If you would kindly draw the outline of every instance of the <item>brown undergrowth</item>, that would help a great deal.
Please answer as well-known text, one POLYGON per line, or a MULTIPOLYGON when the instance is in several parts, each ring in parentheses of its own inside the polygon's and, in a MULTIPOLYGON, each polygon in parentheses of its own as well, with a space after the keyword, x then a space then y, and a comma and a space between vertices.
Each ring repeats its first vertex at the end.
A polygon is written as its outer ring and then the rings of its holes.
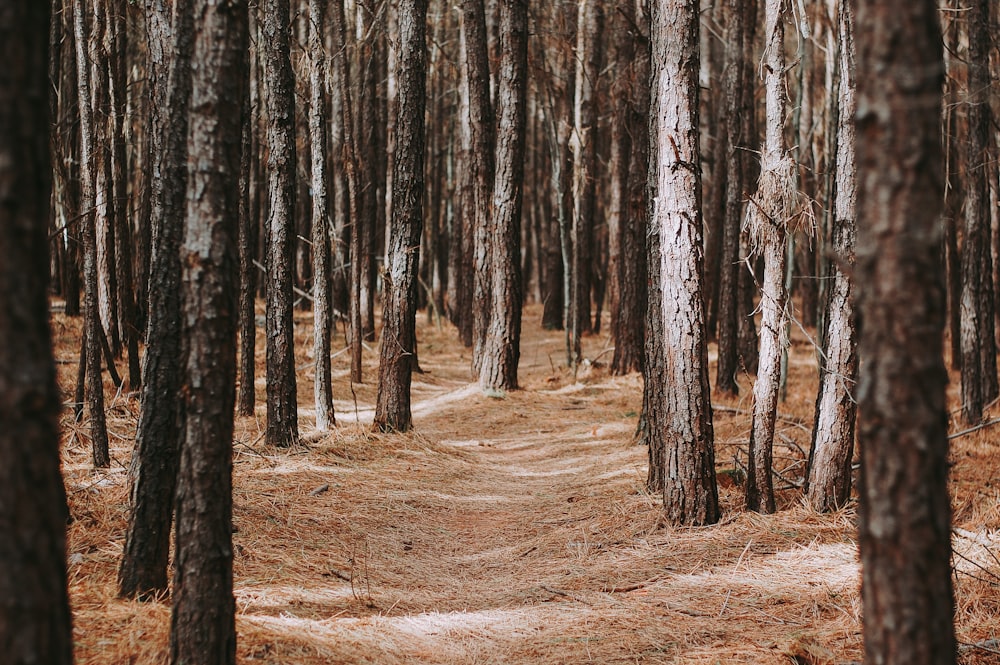
MULTIPOLYGON (((750 377, 742 377, 740 398, 714 398, 723 523, 707 528, 668 528, 661 523, 657 498, 646 493, 646 451, 631 441, 642 399, 640 376, 610 377, 601 362, 608 359, 605 336, 586 338, 588 363, 574 378, 565 365, 562 333, 541 331, 537 309, 526 311, 520 375, 523 388, 500 399, 484 397, 469 381, 469 356, 450 328, 420 320, 420 374, 413 378, 415 432, 405 435, 370 434, 377 357, 365 352, 365 384, 349 385, 347 353, 333 359, 338 427, 330 433, 313 432, 309 314, 296 314, 302 446, 288 451, 263 447, 264 382, 257 378, 257 416, 237 419, 234 455, 234 547, 239 662, 244 663, 831 663, 860 662, 862 651, 854 506, 828 516, 807 509, 799 491, 808 449, 816 384, 816 353, 803 332, 794 330, 788 397, 781 405, 775 453, 780 510, 770 517, 743 512, 740 481, 750 427, 750 377)), ((64 469, 70 505, 69 568, 78 664, 166 663, 170 612, 168 601, 140 603, 115 598, 115 573, 123 542, 127 493, 125 472, 137 420, 138 402, 108 385, 109 428, 114 462, 110 471, 92 471, 86 425, 64 416, 64 469)), ((964 663, 998 663, 1000 515, 998 427, 965 434, 954 441, 955 569, 958 631, 964 663)), ((80 324, 57 313, 53 322, 64 399, 71 401, 80 324)), ((258 337, 258 377, 263 376, 263 336, 258 337)))

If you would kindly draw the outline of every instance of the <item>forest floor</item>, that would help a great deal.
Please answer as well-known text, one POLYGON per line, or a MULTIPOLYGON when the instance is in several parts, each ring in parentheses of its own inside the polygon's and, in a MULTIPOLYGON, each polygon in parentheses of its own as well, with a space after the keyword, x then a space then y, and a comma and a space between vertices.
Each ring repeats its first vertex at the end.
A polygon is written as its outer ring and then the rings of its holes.
MULTIPOLYGON (((258 335, 257 415, 237 419, 234 464, 235 587, 239 662, 279 664, 394 663, 851 663, 862 659, 855 503, 832 515, 819 515, 804 506, 799 485, 809 445, 816 386, 816 354, 803 330, 794 329, 788 397, 781 405, 775 453, 780 511, 771 517, 745 512, 737 467, 746 459, 752 377, 742 377, 739 398, 713 397, 723 520, 710 528, 671 528, 660 522, 659 498, 646 492, 646 449, 632 442, 643 391, 640 376, 609 377, 606 335, 586 338, 587 365, 574 377, 566 367, 563 332, 541 330, 537 307, 525 312, 520 369, 521 389, 501 399, 485 397, 470 381, 469 356, 448 324, 440 328, 419 315, 420 363, 426 373, 413 376, 414 432, 404 435, 371 434, 377 354, 365 352, 364 383, 350 387, 346 352, 333 359, 338 428, 326 434, 313 431, 310 313, 296 313, 301 446, 287 451, 264 447, 263 333, 258 335)), ((138 414, 138 401, 107 386, 113 465, 108 471, 92 470, 87 424, 63 417, 65 474, 72 520, 69 530, 69 571, 77 662, 82 665, 167 663, 170 602, 133 602, 115 598, 115 574, 125 531, 128 463, 138 414)), ((957 628, 964 663, 1000 663, 1000 451, 1000 425, 960 436, 952 442, 957 628)), ((80 324, 56 312, 52 321, 64 401, 72 402, 80 324)))

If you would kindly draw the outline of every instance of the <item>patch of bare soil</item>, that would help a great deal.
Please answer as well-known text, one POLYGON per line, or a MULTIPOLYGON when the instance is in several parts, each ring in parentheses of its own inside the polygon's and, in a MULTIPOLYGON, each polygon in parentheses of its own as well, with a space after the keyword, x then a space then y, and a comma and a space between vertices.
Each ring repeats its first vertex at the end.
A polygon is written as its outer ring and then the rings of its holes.
MULTIPOLYGON (((297 314, 300 418, 305 445, 286 452, 263 447, 264 381, 257 378, 257 417, 237 420, 234 479, 235 585, 239 662, 285 664, 356 663, 849 663, 863 658, 854 506, 833 515, 817 515, 802 504, 800 484, 808 449, 816 383, 815 351, 802 331, 795 331, 787 401, 782 403, 775 453, 781 509, 773 517, 744 513, 740 482, 750 425, 750 377, 743 377, 740 399, 716 399, 717 457, 725 516, 721 524, 704 528, 669 528, 660 523, 659 499, 645 490, 646 450, 631 441, 641 403, 641 377, 610 377, 601 363, 609 359, 605 336, 591 336, 584 352, 592 361, 574 377, 566 367, 562 333, 541 331, 538 310, 526 311, 520 375, 523 388, 500 399, 485 397, 469 380, 469 356, 450 329, 421 320, 420 375, 414 376, 414 434, 373 436, 370 432, 377 356, 366 352, 365 384, 349 385, 347 353, 334 358, 338 428, 327 434, 312 431, 311 319, 297 314)), ((78 664, 167 662, 170 603, 116 600, 114 581, 126 521, 126 473, 139 408, 133 396, 118 394, 108 385, 114 469, 92 472, 86 425, 64 418, 64 467, 71 510, 69 565, 78 664)), ((965 663, 999 663, 997 583, 1000 579, 997 429, 987 428, 955 439, 956 582, 958 627, 965 663)), ((72 400, 79 324, 56 314, 57 357, 67 403, 72 400)), ((264 349, 258 340, 258 378, 263 376, 264 349)))

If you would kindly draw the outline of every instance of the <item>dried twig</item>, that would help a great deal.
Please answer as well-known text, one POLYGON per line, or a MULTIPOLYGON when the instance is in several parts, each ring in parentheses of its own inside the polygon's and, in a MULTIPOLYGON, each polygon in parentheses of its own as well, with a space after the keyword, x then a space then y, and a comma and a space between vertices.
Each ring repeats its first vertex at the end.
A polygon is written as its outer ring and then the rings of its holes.
POLYGON ((997 424, 1000 424, 1000 418, 995 418, 949 435, 947 439, 953 440, 997 424))
POLYGON ((559 596, 568 598, 589 606, 592 606, 593 604, 577 596, 562 590, 544 585, 541 585, 539 588, 549 593, 559 596))

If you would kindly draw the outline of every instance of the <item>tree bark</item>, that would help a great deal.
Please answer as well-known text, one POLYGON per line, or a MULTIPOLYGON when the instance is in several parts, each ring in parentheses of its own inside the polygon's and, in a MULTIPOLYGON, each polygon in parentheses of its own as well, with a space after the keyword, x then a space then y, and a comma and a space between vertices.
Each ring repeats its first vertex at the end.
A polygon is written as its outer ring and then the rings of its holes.
POLYGON ((331 343, 332 329, 329 218, 326 120, 328 116, 326 88, 326 58, 323 47, 323 32, 325 25, 325 3, 320 0, 309 0, 310 100, 309 109, 309 124, 312 189, 312 255, 315 377, 314 382, 314 394, 316 413, 316 430, 325 431, 336 422, 332 399, 331 343))
POLYGON ((118 573, 119 596, 152 597, 166 592, 170 527, 180 450, 180 427, 177 397, 181 384, 181 345, 180 302, 181 272, 180 249, 183 232, 184 199, 187 183, 187 155, 188 107, 190 102, 192 29, 190 0, 174 0, 177 21, 171 21, 172 7, 162 0, 147 0, 145 8, 149 38, 148 63, 153 135, 152 163, 151 220, 153 239, 150 275, 150 302, 143 369, 140 414, 129 472, 130 486, 130 510, 123 553, 118 573))
POLYGON ((138 347, 138 340, 140 333, 138 329, 134 285, 135 280, 132 253, 133 240, 127 178, 128 168, 126 150, 127 77, 125 12, 126 8, 125 0, 112 0, 108 3, 109 57, 109 85, 111 114, 108 121, 111 134, 111 186, 109 191, 113 210, 115 271, 118 307, 118 324, 128 361, 129 390, 137 391, 141 384, 141 371, 138 347))
POLYGON ((385 273, 383 324, 377 397, 374 425, 376 430, 405 432, 411 427, 410 386, 416 355, 415 319, 417 302, 417 284, 423 211, 424 125, 426 74, 426 21, 427 5, 425 0, 405 0, 399 4, 399 23, 400 35, 397 80, 397 116, 395 126, 395 155, 393 160, 391 228, 389 243, 389 266, 385 273))
POLYGON ((783 132, 786 110, 784 27, 785 0, 767 0, 765 6, 765 39, 766 137, 761 159, 761 175, 757 193, 750 201, 751 241, 764 260, 764 274, 761 289, 761 305, 762 319, 757 379, 754 385, 754 409, 749 451, 748 476, 746 486, 746 504, 748 509, 766 513, 774 512, 775 504, 771 474, 773 441, 780 380, 780 368, 783 349, 787 343, 785 309, 787 294, 784 281, 786 264, 786 227, 794 185, 793 165, 787 151, 783 132))
POLYGON ((455 177, 455 214, 452 220, 449 238, 448 263, 447 310, 448 318, 457 328, 459 338, 466 347, 472 347, 472 283, 474 276, 472 268, 475 203, 473 195, 473 181, 471 177, 471 120, 469 112, 469 83, 465 63, 467 59, 465 34, 461 24, 465 21, 460 18, 459 29, 459 61, 458 102, 455 121, 458 133, 458 147, 454 149, 455 177))
MULTIPOLYGON (((740 267, 738 282, 738 333, 739 359, 745 371, 751 374, 757 373, 759 362, 759 338, 754 314, 756 310, 754 296, 757 290, 757 282, 751 267, 755 262, 751 261, 740 267)), ((755 62, 758 7, 758 0, 744 0, 746 22, 743 44, 743 64, 745 85, 742 92, 744 97, 741 132, 745 146, 754 146, 758 138, 757 107, 754 81, 757 68, 755 62)), ((742 153, 743 184, 745 188, 758 179, 760 162, 749 149, 742 153)), ((746 233, 741 233, 739 255, 741 260, 751 254, 746 233)), ((750 192, 740 194, 745 200, 750 192)))
POLYGON ((297 402, 292 311, 293 251, 295 190, 294 78, 290 60, 290 30, 289 0, 264 0, 263 9, 264 98, 268 118, 267 137, 269 150, 268 163, 270 204, 267 225, 267 252, 266 256, 267 288, 266 324, 267 344, 267 419, 266 444, 278 447, 289 447, 298 443, 297 402))
POLYGON ((360 177, 359 204, 359 216, 354 217, 354 229, 358 235, 358 251, 352 255, 352 263, 358 262, 358 284, 361 325, 361 339, 370 342, 375 341, 375 317, 374 308, 376 284, 376 273, 377 233, 380 206, 379 187, 380 158, 378 144, 377 72, 379 51, 377 43, 381 26, 374 5, 358 1, 355 6, 356 12, 356 84, 357 94, 354 98, 359 112, 355 116, 355 151, 360 177))
POLYGON ((549 220, 548 279, 547 291, 550 295, 546 301, 543 325, 548 329, 566 330, 567 364, 572 364, 569 318, 572 253, 571 235, 572 215, 572 154, 570 146, 572 107, 570 102, 574 99, 573 52, 578 11, 571 3, 553 6, 551 13, 554 25, 553 38, 547 51, 541 43, 537 47, 550 64, 550 71, 546 71, 540 87, 545 99, 543 106, 543 123, 549 158, 549 204, 554 220, 549 220))
POLYGON ((574 125, 570 143, 573 154, 573 215, 571 228, 572 248, 570 276, 571 280, 568 327, 571 347, 568 351, 574 367, 582 360, 581 336, 590 331, 591 297, 594 233, 596 161, 596 93, 601 65, 600 34, 602 22, 602 12, 595 0, 580 0, 578 7, 578 18, 573 118, 574 125))
POLYGON ((4 662, 14 665, 36 664, 69 665, 73 658, 71 619, 67 590, 65 525, 69 516, 60 466, 58 418, 60 405, 48 318, 48 244, 46 230, 49 219, 50 181, 47 55, 50 3, 30 0, 4 3, 0 11, 0 41, 7 56, 0 82, 0 244, 5 250, 0 267, 0 375, 0 528, 0 649, 4 662))
POLYGON ((58 66, 58 80, 53 82, 53 96, 58 100, 58 113, 53 116, 53 188, 57 228, 61 230, 57 243, 64 247, 60 289, 65 301, 66 315, 75 317, 81 315, 80 302, 81 287, 79 261, 81 240, 80 235, 80 186, 78 153, 79 149, 78 122, 79 112, 74 27, 73 0, 53 0, 53 26, 58 23, 62 43, 58 46, 59 62, 52 62, 56 52, 50 52, 50 64, 58 66))
POLYGON ((702 295, 704 247, 702 237, 698 107, 698 72, 700 64, 698 0, 661 0, 653 3, 650 138, 650 178, 651 224, 659 230, 659 309, 664 366, 659 373, 666 380, 661 391, 660 417, 650 436, 662 440, 661 476, 665 514, 673 524, 712 524, 720 517, 715 473, 714 442, 708 371, 705 307, 702 295))
POLYGON ((962 363, 961 384, 963 420, 969 425, 982 422, 984 405, 998 395, 994 304, 989 201, 989 192, 987 184, 988 165, 991 161, 989 95, 990 84, 989 61, 989 0, 969 0, 965 4, 965 18, 968 26, 967 139, 965 149, 965 219, 963 248, 961 254, 962 287, 961 296, 961 341, 962 363))
POLYGON ((484 345, 479 380, 484 393, 493 394, 516 389, 520 339, 522 299, 520 265, 520 230, 522 206, 526 116, 527 70, 527 0, 510 0, 500 6, 500 27, 501 55, 497 94, 499 108, 493 195, 493 214, 490 224, 490 235, 494 240, 490 261, 491 285, 490 323, 484 345))
POLYGON ((473 374, 478 375, 481 368, 492 315, 491 288, 492 253, 494 240, 490 235, 492 210, 493 185, 495 173, 494 142, 494 116, 490 96, 490 76, 484 0, 462 0, 463 21, 462 27, 465 44, 466 59, 462 66, 468 89, 469 125, 470 135, 469 158, 465 176, 471 180, 473 219, 473 263, 472 314, 473 374))
POLYGON ((119 309, 117 279, 115 268, 114 236, 115 216, 112 174, 112 142, 109 67, 110 54, 109 49, 108 0, 91 0, 86 9, 90 18, 86 43, 89 72, 88 81, 92 144, 91 152, 94 199, 95 261, 97 277, 97 293, 100 322, 114 357, 121 357, 122 347, 118 313, 119 309))
POLYGON ((722 241, 719 262, 719 281, 717 326, 718 354, 716 387, 721 393, 733 395, 738 394, 737 374, 739 370, 740 271, 745 270, 740 261, 740 231, 743 220, 747 170, 745 166, 752 137, 746 135, 745 115, 754 113, 753 106, 747 107, 747 102, 753 99, 744 93, 752 84, 752 76, 747 65, 744 45, 747 33, 747 24, 754 22, 757 16, 750 14, 747 0, 728 0, 726 37, 725 112, 727 138, 724 218, 721 223, 722 241))
MULTIPOLYGON (((254 263, 258 248, 260 220, 260 155, 258 124, 254 110, 259 108, 258 79, 259 47, 251 47, 247 55, 250 80, 242 99, 242 144, 243 148, 240 177, 240 199, 238 241, 240 286, 239 291, 239 384, 237 400, 237 413, 242 416, 254 415, 256 396, 255 384, 256 314, 255 307, 256 301, 257 267, 254 263)), ((249 12, 250 33, 257 36, 256 8, 249 12)))
POLYGON ((86 399, 91 420, 92 456, 95 467, 110 467, 110 460, 104 403, 100 341, 104 334, 100 321, 98 289, 97 244, 94 213, 96 206, 94 170, 95 131, 92 110, 86 100, 91 99, 90 73, 87 46, 86 8, 83 0, 75 0, 74 5, 75 42, 78 68, 78 98, 80 102, 80 121, 81 234, 83 245, 84 307, 84 337, 86 365, 86 399))
MULTIPOLYGON (((648 36, 640 33, 639 24, 645 22, 643 17, 638 17, 631 2, 621 9, 625 13, 627 38, 632 43, 624 53, 628 69, 624 108, 622 149, 625 153, 623 177, 620 227, 618 231, 619 259, 610 264, 610 278, 617 281, 617 307, 611 307, 613 336, 615 345, 610 369, 612 374, 621 375, 642 369, 644 349, 644 326, 643 315, 647 300, 647 282, 645 254, 646 236, 649 126, 648 122, 650 65, 648 36)), ((644 15, 648 11, 643 1, 641 9, 644 15)))
POLYGON ((963 0, 947 0, 943 8, 942 17, 951 16, 951 29, 943 24, 944 44, 945 80, 942 124, 944 133, 945 171, 944 219, 945 223, 944 252, 946 269, 948 324, 951 370, 961 371, 962 360, 961 310, 962 290, 961 261, 958 239, 959 220, 964 209, 965 191, 961 181, 964 148, 958 128, 960 124, 959 119, 964 109, 963 103, 965 92, 961 79, 965 63, 959 53, 959 43, 962 36, 957 26, 964 18, 960 5, 963 0))
POLYGON ((334 36, 333 65, 334 78, 339 94, 342 122, 344 128, 343 159, 347 183, 350 232, 350 252, 351 262, 349 282, 349 319, 351 359, 350 377, 352 382, 362 382, 362 322, 360 302, 361 261, 357 260, 362 248, 358 225, 360 217, 360 189, 355 127, 353 115, 351 77, 345 50, 346 46, 347 27, 342 3, 334 2, 334 7, 332 32, 334 36))
POLYGON ((332 267, 332 306, 335 320, 346 320, 349 309, 348 284, 349 274, 348 255, 350 224, 349 196, 345 158, 346 147, 345 139, 348 128, 344 125, 343 98, 341 93, 340 68, 337 64, 339 56, 335 51, 337 40, 337 31, 328 13, 327 19, 331 27, 325 31, 325 44, 328 51, 328 72, 330 88, 329 149, 332 190, 332 223, 330 227, 330 239, 332 267))
POLYGON ((189 179, 185 233, 182 256, 184 382, 181 390, 184 429, 177 497, 176 553, 171 636, 171 663, 175 665, 223 665, 236 663, 235 606, 232 565, 232 448, 235 396, 238 268, 237 245, 242 139, 241 114, 233 112, 218 100, 242 100, 248 77, 248 3, 235 0, 194 0, 194 62, 191 103, 189 179))
POLYGON ((813 439, 808 470, 807 498, 815 510, 822 512, 835 510, 845 505, 850 497, 852 456, 854 448, 856 410, 855 386, 858 369, 856 328, 854 318, 854 284, 848 270, 854 263, 855 244, 856 192, 855 144, 856 84, 853 12, 847 0, 839 0, 838 14, 840 74, 839 90, 835 194, 832 247, 835 257, 829 264, 824 340, 813 439))
POLYGON ((858 81, 857 161, 859 174, 857 271, 859 291, 861 375, 859 440, 861 461, 859 528, 866 661, 880 665, 954 664, 956 656, 950 562, 950 509, 947 484, 948 448, 945 391, 947 375, 942 356, 945 299, 941 260, 941 221, 943 182, 941 140, 942 45, 935 2, 859 0, 857 7, 858 81))

